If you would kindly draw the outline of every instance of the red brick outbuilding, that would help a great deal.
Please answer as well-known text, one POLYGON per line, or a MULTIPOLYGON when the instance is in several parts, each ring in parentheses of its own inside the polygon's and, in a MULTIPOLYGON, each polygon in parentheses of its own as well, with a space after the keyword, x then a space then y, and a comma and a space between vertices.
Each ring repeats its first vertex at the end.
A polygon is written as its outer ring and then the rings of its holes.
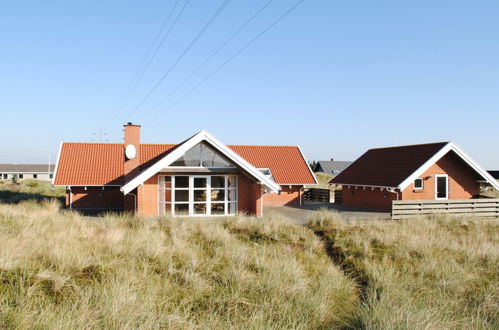
POLYGON ((337 176, 330 181, 331 184, 341 185, 342 189, 343 204, 346 205, 385 210, 391 210, 393 200, 427 200, 468 199, 478 197, 480 190, 480 184, 486 183, 499 190, 499 184, 480 166, 455 144, 451 142, 435 143, 370 149, 337 176))
POLYGON ((264 205, 285 205, 302 203, 304 185, 316 184, 317 181, 299 147, 295 146, 281 146, 225 145, 206 131, 202 131, 178 144, 144 144, 140 142, 140 126, 129 123, 124 126, 125 136, 124 143, 61 143, 53 184, 67 187, 66 206, 71 209, 87 211, 132 211, 145 216, 155 216, 165 214, 197 216, 231 215, 242 212, 261 216, 264 205))

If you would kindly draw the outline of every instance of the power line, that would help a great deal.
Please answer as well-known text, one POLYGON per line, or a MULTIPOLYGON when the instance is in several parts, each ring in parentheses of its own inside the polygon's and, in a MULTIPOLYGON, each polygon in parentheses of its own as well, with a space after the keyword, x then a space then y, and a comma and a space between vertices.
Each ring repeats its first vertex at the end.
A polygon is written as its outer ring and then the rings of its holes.
POLYGON ((144 74, 162 46, 164 42, 171 32, 190 0, 186 0, 183 6, 177 15, 175 19, 155 49, 151 57, 150 55, 154 46, 158 40, 178 5, 181 0, 177 0, 167 16, 159 31, 150 46, 146 54, 143 58, 139 66, 129 82, 124 92, 121 96, 118 102, 111 113, 110 119, 105 122, 104 129, 115 119, 121 109, 140 81, 144 74), (146 64, 147 57, 149 59, 146 64))
POLYGON ((182 87, 212 59, 216 55, 228 44, 237 36, 264 10, 274 1, 270 0, 256 12, 225 41, 204 61, 194 70, 175 88, 164 98, 155 106, 150 110, 153 111, 158 108, 168 99, 174 94, 182 87))
POLYGON ((230 2, 232 0, 225 0, 222 4, 203 27, 200 31, 189 44, 169 68, 156 83, 142 99, 132 111, 128 114, 127 118, 130 118, 146 101, 150 96, 161 84, 165 79, 173 70, 176 66, 189 51, 193 46, 206 31, 211 25, 220 15, 230 2))
POLYGON ((274 21, 266 28, 242 47, 224 62, 204 78, 178 99, 162 112, 159 113, 143 126, 146 126, 156 121, 163 115, 171 109, 203 84, 240 54, 250 46, 268 31, 277 24, 299 6, 305 0, 300 0, 283 14, 278 18, 274 21))

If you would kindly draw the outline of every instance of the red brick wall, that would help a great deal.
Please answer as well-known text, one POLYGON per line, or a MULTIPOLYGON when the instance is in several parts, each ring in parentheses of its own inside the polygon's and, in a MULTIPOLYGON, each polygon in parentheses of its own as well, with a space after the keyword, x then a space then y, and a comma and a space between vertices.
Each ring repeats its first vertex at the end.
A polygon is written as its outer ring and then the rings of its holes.
POLYGON ((452 152, 446 155, 428 169, 421 177, 424 183, 422 190, 415 190, 412 182, 402 193, 402 200, 435 200, 435 174, 448 174, 448 199, 469 199, 479 194, 480 190, 477 174, 456 155, 452 152))
POLYGON ((92 209, 96 210, 103 209, 123 209, 124 205, 124 198, 123 194, 118 187, 105 187, 103 191, 101 187, 87 187, 87 190, 83 187, 72 187, 71 192, 67 191, 66 205, 69 209, 69 193, 71 193, 72 205, 73 209, 92 209))
POLYGON ((149 179, 137 188, 138 196, 137 202, 137 206, 138 214, 145 216, 158 216, 158 173, 149 179))
POLYGON ((261 205, 261 185, 253 183, 248 177, 242 174, 238 174, 238 211, 241 212, 247 213, 252 215, 261 216, 262 212, 261 205))
POLYGON ((395 193, 392 193, 385 190, 381 191, 379 188, 375 188, 375 190, 371 190, 371 188, 366 188, 365 190, 361 187, 356 188, 354 187, 347 188, 345 185, 342 189, 343 201, 343 205, 354 206, 362 207, 367 208, 385 210, 391 210, 391 206, 392 200, 396 200, 397 197, 395 193))
POLYGON ((302 192, 300 192, 301 186, 291 186, 291 188, 288 186, 283 186, 280 193, 267 193, 263 195, 263 202, 265 206, 271 206, 294 205, 300 205, 300 197, 302 192))

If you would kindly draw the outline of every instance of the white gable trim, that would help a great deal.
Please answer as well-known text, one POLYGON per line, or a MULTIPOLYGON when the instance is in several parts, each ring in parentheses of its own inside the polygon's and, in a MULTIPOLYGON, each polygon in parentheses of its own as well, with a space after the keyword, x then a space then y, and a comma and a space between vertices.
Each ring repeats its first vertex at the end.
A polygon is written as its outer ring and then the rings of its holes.
POLYGON ((308 162, 303 153, 300 147, 298 145, 298 149, 301 155, 301 156, 306 164, 310 173, 312 176, 315 182, 315 184, 318 184, 318 181, 308 162))
POLYGON ((427 161, 419 168, 401 183, 400 183, 398 187, 401 191, 406 188, 413 183, 415 179, 419 177, 425 172, 434 164, 445 155, 450 151, 453 151, 463 160, 474 170, 496 189, 499 189, 499 183, 486 171, 480 166, 460 148, 455 144, 451 142, 447 144, 427 161))
POLYGON ((137 176, 129 182, 124 185, 120 190, 126 195, 164 168, 168 166, 182 156, 187 151, 202 141, 206 141, 231 161, 250 174, 262 184, 272 191, 277 193, 280 189, 280 186, 267 177, 260 171, 240 156, 218 140, 206 131, 203 130, 192 137, 179 146, 174 150, 137 176))
POLYGON ((57 177, 57 172, 59 165, 60 158, 63 146, 63 142, 60 142, 60 144, 57 159, 53 174, 52 182, 52 185, 55 185, 56 175, 57 177))

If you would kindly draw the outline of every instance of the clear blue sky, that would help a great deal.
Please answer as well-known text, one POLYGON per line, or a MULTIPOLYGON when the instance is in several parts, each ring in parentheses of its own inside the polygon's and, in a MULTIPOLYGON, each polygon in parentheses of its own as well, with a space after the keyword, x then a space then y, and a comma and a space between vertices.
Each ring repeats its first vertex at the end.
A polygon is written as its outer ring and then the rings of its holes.
MULTIPOLYGON (((499 1, 356 1, 306 0, 294 11, 211 78, 167 112, 156 117, 199 81, 265 28, 295 3, 291 0, 275 0, 239 35, 221 51, 190 81, 159 108, 151 110, 256 11, 268 0, 233 0, 216 20, 133 116, 127 116, 179 56, 224 0, 191 0, 150 66, 116 118, 107 128, 112 143, 120 141, 122 124, 128 121, 143 124, 142 141, 150 143, 176 143, 204 128, 227 144, 271 144, 300 145, 309 159, 354 159, 367 149, 373 147, 452 140, 488 169, 499 169, 499 1)), ((97 130, 104 126, 176 0, 161 1, 3 1, 0 5, 0 97, 1 125, 0 162, 45 162, 49 152, 55 158, 60 141, 90 141, 97 130)))

